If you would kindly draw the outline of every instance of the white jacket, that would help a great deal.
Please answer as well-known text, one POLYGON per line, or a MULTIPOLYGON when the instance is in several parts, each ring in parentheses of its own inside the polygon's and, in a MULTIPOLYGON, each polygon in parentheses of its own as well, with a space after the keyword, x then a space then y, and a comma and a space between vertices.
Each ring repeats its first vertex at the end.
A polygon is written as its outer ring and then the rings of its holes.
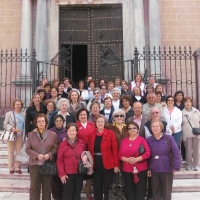
POLYGON ((175 133, 179 132, 183 129, 181 129, 182 119, 182 114, 181 110, 174 106, 174 108, 171 114, 170 116, 170 114, 167 108, 168 107, 164 107, 163 111, 164 111, 165 120, 167 123, 166 131, 169 135, 171 133, 172 135, 172 132, 170 128, 171 125, 175 126, 174 127, 175 133))

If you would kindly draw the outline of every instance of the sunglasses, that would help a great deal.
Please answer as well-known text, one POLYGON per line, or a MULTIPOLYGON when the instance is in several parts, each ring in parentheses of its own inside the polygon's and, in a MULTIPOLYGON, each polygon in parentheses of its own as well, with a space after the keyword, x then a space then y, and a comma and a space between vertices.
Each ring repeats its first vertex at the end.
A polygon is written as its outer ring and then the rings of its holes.
POLYGON ((160 112, 153 112, 150 114, 154 114, 152 115, 157 114, 160 112))
POLYGON ((100 94, 98 93, 92 93, 95 94, 100 94))
POLYGON ((115 118, 123 118, 125 116, 121 115, 115 115, 115 118))
POLYGON ((138 128, 136 127, 131 127, 133 128, 128 128, 128 130, 136 130, 138 128))

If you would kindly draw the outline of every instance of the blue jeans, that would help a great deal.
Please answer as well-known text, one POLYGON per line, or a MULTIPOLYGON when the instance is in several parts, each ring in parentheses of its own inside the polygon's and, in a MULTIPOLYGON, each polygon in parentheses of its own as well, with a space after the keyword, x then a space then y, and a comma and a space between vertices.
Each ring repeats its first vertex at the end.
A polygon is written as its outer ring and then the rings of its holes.
POLYGON ((180 140, 182 133, 182 131, 178 132, 177 132, 173 134, 173 138, 174 137, 176 143, 177 143, 179 150, 180 148, 180 140))

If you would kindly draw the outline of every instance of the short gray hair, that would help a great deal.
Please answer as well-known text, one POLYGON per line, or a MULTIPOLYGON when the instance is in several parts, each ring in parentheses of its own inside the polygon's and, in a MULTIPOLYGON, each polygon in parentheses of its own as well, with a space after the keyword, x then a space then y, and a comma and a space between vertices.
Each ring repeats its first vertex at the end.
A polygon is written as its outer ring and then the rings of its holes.
POLYGON ((101 89, 100 91, 100 88, 94 88, 93 91, 93 95, 95 91, 98 91, 100 94, 101 89))
POLYGON ((150 94, 154 95, 155 98, 156 96, 154 92, 150 92, 152 93, 148 93, 147 96, 147 98, 150 94))
POLYGON ((60 110, 61 103, 65 102, 66 104, 67 102, 67 107, 69 110, 70 105, 68 100, 65 98, 61 98, 58 102, 58 109, 60 110))
POLYGON ((114 116, 117 115, 123 115, 124 117, 124 121, 126 117, 125 111, 124 113, 124 110, 120 109, 115 109, 112 115, 113 120, 114 118, 114 116))
POLYGON ((150 109, 150 114, 151 114, 153 110, 157 110, 160 114, 160 109, 156 107, 154 107, 150 109))
POLYGON ((121 90, 117 87, 113 88, 113 90, 111 92, 112 97, 114 92, 114 91, 118 91, 121 96, 121 90))

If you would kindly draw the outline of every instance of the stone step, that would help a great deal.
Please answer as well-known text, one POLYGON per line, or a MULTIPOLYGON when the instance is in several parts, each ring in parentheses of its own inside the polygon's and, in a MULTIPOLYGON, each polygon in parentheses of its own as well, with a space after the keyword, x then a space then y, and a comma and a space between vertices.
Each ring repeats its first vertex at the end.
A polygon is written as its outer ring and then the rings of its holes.
MULTIPOLYGON (((0 159, 0 168, 8 168, 8 159, 0 159)), ((22 164, 22 169, 27 169, 28 167, 28 165, 26 164, 22 164)))
POLYGON ((184 168, 180 168, 182 169, 180 171, 175 173, 174 175, 174 179, 200 179, 200 171, 196 171, 192 170, 189 171, 184 168))
POLYGON ((3 158, 8 159, 8 151, 7 150, 3 150, 1 151, 0 152, 0 159, 5 159, 3 158))
POLYGON ((187 192, 185 191, 190 192, 200 192, 200 179, 175 179, 173 182, 173 192, 187 192))
POLYGON ((18 173, 11 174, 9 173, 9 169, 4 168, 0 168, 0 179, 10 179, 25 180, 30 180, 30 176, 28 172, 27 173, 27 169, 22 169, 22 174, 16 174, 18 173))

